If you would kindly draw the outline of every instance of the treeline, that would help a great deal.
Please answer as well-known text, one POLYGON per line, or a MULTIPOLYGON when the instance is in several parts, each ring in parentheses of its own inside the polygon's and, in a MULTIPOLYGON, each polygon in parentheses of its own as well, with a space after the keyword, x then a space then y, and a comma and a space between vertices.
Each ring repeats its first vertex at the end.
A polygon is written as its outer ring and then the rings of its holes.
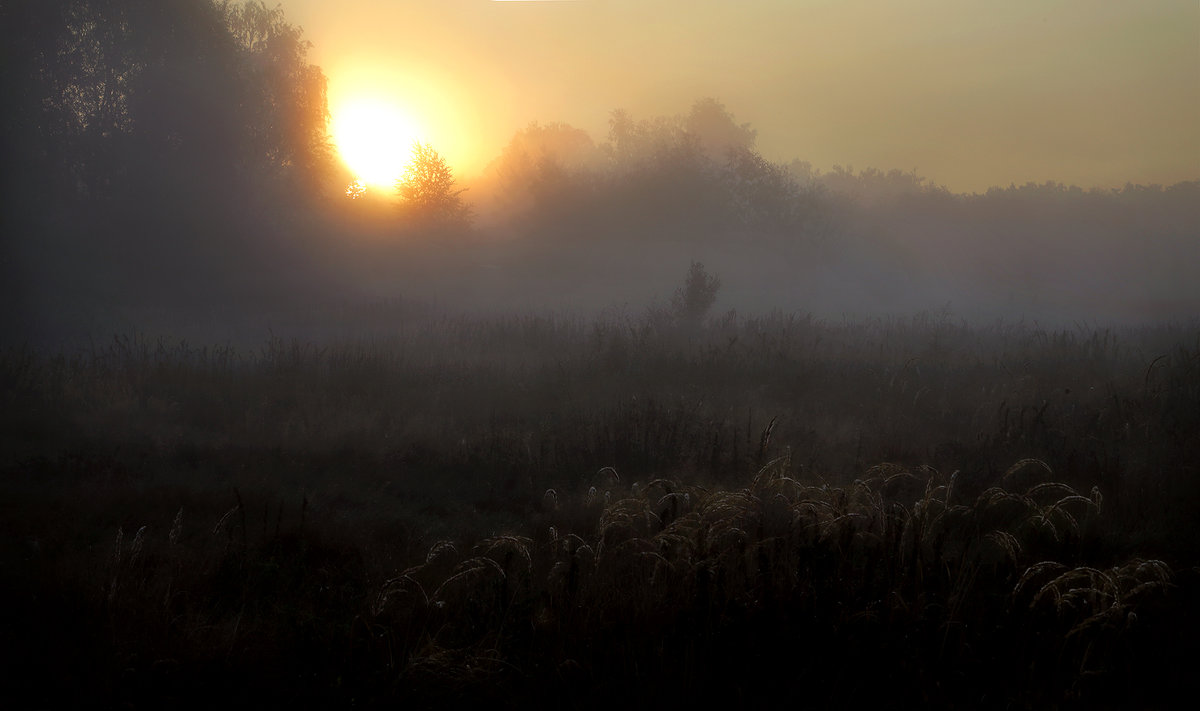
POLYGON ((0 89, 6 98, 0 125, 0 159, 3 163, 5 258, 11 317, 34 322, 85 303, 202 303, 216 294, 239 294, 283 271, 276 259, 287 259, 271 240, 285 231, 286 216, 330 191, 342 178, 327 132, 326 77, 308 58, 309 43, 278 7, 270 9, 261 1, 240 3, 206 0, 8 0, 0 5, 0 89))
POLYGON ((232 197, 255 186, 313 191, 333 170, 334 158, 327 134, 326 80, 320 68, 307 61, 308 41, 284 18, 282 8, 270 9, 260 1, 236 4, 223 0, 14 0, 3 4, 4 87, 8 105, 4 114, 5 156, 21 165, 20 181, 10 168, 9 177, 32 193, 98 200, 137 200, 142 211, 154 207, 154 200, 184 192, 190 200, 232 197))
POLYGON ((989 188, 985 193, 956 193, 912 171, 836 166, 824 172, 801 158, 775 163, 756 150, 757 131, 748 123, 741 123, 717 98, 702 98, 683 114, 636 119, 622 108, 610 113, 608 136, 598 143, 588 132, 562 122, 532 123, 517 132, 472 187, 472 197, 489 213, 536 233, 538 226, 560 227, 564 217, 615 232, 621 229, 651 231, 658 237, 777 238, 818 238, 835 233, 841 237, 855 221, 850 214, 876 211, 938 213, 944 227, 990 223, 1004 230, 1043 225, 1055 228, 1103 225, 1160 216, 1145 226, 1148 233, 1185 224, 1195 215, 1200 179, 1167 186, 1130 184, 1118 189, 1084 188, 1051 181, 989 188))
POLYGON ((3 333, 34 341, 144 327, 149 309, 177 328, 179 312, 205 312, 214 324, 255 308, 297 308, 401 296, 437 300, 448 306, 597 309, 661 298, 690 260, 703 261, 725 277, 721 309, 811 311, 825 316, 899 313, 944 307, 970 317, 1028 317, 1054 321, 1186 318, 1200 310, 1200 292, 1187 270, 1200 256, 1200 181, 1096 191, 1047 182, 958 195, 912 172, 835 168, 824 173, 805 161, 773 162, 757 151, 757 132, 714 98, 700 99, 679 115, 644 117, 614 110, 604 138, 560 122, 531 124, 516 132, 482 176, 457 176, 434 149, 423 145, 395 194, 384 200, 352 200, 351 176, 330 145, 324 74, 308 60, 309 43, 281 12, 257 0, 6 0, 0 4, 0 87, 6 98, 0 120, 3 333))
MULTIPOLYGON (((727 276, 726 306, 754 312, 774 308, 813 310, 824 315, 897 313, 946 307, 972 318, 1029 318, 1065 324, 1078 319, 1134 321, 1187 318, 1200 308, 1200 294, 1186 270, 1200 255, 1194 226, 1200 223, 1200 180, 1166 186, 1129 184, 1117 189, 1084 189, 1051 181, 992 188, 983 193, 956 193, 912 171, 858 170, 840 165, 824 172, 799 159, 777 164, 756 151, 756 131, 712 98, 697 101, 686 114, 637 119, 621 109, 611 113, 607 137, 601 141, 567 123, 532 124, 518 132, 466 195, 477 204, 486 226, 504 230, 532 245, 531 255, 573 275, 567 288, 582 294, 591 279, 598 293, 619 274, 626 284, 665 283, 688 259, 699 258, 727 276)), ((529 285, 537 275, 524 273, 520 282, 529 285)), ((609 299, 630 298, 628 290, 609 299)))
POLYGON ((894 277, 892 290, 901 302, 950 303, 957 309, 1062 322, 1079 319, 1137 321, 1189 318, 1200 310, 1200 292, 1184 266, 1200 258, 1195 226, 1200 223, 1200 181, 1181 182, 1171 186, 1128 185, 1117 189, 1087 189, 1051 182, 995 187, 981 194, 956 194, 914 179, 910 174, 869 173, 820 175, 836 197, 837 261, 850 271, 894 277))
POLYGON ((719 234, 724 238, 743 238, 756 235, 803 236, 818 227, 824 214, 820 191, 801 184, 786 166, 766 160, 755 148, 757 131, 746 123, 739 123, 720 101, 708 97, 695 102, 687 114, 636 119, 625 109, 612 111, 606 142, 596 143, 588 133, 564 123, 532 124, 517 132, 477 183, 486 210, 534 235, 570 233, 578 236, 671 239, 719 234), (573 229, 564 229, 564 221, 571 222, 573 229))

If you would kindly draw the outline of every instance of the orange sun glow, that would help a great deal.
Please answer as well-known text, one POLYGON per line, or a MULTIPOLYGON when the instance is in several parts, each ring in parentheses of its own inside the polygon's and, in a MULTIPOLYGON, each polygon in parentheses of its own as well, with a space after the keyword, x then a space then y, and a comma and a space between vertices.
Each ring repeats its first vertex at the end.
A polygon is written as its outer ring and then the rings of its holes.
POLYGON ((416 121, 400 106, 387 100, 370 98, 360 98, 343 103, 333 114, 331 129, 333 140, 343 160, 355 175, 358 183, 369 188, 391 191, 411 158, 414 141, 420 140, 421 130, 416 121))

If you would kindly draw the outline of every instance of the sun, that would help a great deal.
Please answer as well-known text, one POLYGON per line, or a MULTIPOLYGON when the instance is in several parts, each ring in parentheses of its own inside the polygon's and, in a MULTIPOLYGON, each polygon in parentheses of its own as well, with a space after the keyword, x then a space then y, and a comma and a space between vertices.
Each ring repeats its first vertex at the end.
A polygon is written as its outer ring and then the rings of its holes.
POLYGON ((344 103, 333 112, 331 127, 333 140, 343 160, 360 182, 369 188, 391 191, 410 160, 414 141, 420 140, 421 128, 411 115, 394 102, 378 98, 357 98, 344 103))

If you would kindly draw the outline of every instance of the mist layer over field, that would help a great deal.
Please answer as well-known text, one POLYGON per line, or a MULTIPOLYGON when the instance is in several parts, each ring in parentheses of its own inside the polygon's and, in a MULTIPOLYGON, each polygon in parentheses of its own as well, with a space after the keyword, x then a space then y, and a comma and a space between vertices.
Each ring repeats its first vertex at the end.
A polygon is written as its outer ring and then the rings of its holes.
MULTIPOLYGON (((567 708, 746 706, 994 708, 1164 708, 1198 694, 1189 654, 1200 631, 1200 285, 1200 179, 1180 178, 1174 153, 1196 145, 1185 71, 1169 70, 1178 44, 1177 8, 1156 2, 1102 65, 1154 45, 1110 84, 1146 94, 1116 118, 1153 115, 1162 135, 1124 134, 1120 150, 1091 155, 1120 121, 1099 120, 1050 155, 1088 154, 1062 171, 1096 176, 1146 147, 1146 165, 1172 180, 1073 185, 1046 180, 964 192, 910 169, 838 167, 804 126, 829 125, 829 105, 861 108, 912 89, 900 119, 954 105, 993 129, 996 146, 957 148, 966 128, 921 137, 932 161, 976 182, 985 166, 1013 166, 1024 134, 965 98, 971 69, 957 65, 891 86, 828 85, 820 122, 794 122, 796 88, 769 71, 788 102, 712 96, 728 65, 660 93, 651 61, 643 84, 599 82, 614 100, 584 120, 575 72, 592 54, 568 54, 540 90, 524 79, 485 92, 476 76, 436 85, 426 108, 472 86, 481 105, 520 85, 540 115, 513 128, 509 109, 471 114, 508 137, 469 162, 448 159, 466 140, 419 134, 403 164, 373 163, 391 136, 338 145, 322 55, 279 6, 202 0, 0 0, 0 627, 0 704, 16 707, 567 708), (1166 65, 1161 81, 1141 83, 1139 72, 1166 65)), ((571 6, 612 34, 634 3, 455 3, 394 3, 422 21, 571 6)), ((1087 43, 1121 13, 1090 16, 1076 35, 1048 44, 1031 8, 1016 2, 1002 35, 1034 38, 1019 70, 1087 43)), ((541 47, 572 44, 554 32, 528 46, 473 16, 461 36, 484 38, 431 73, 443 76, 502 46, 522 45, 496 67, 529 67, 541 47)), ((986 76, 1027 107, 1071 73, 1026 87, 1006 63, 986 64, 986 76)), ((883 156, 896 134, 848 110, 829 138, 856 133, 883 156)), ((962 57, 991 30, 953 10, 941 36, 962 57)), ((862 77, 868 66, 828 36, 804 49, 862 77)), ((705 13, 701 2, 686 23, 747 28, 762 16, 705 13)), ((889 10, 889 51, 924 36, 889 10)), ((849 3, 794 3, 828 28, 849 3)), ((681 30, 661 45, 712 62, 681 30)), ((1040 135, 1076 136, 1067 122, 1044 124, 1040 135)), ((629 37, 648 44, 658 30, 643 23, 629 37)), ((1048 17, 1060 24, 1076 3, 1058 3, 1048 17)))
MULTIPOLYGON (((717 310, 753 315, 783 309, 836 320, 937 310, 977 321, 999 318, 1062 325, 1074 322, 1125 324, 1187 319, 1200 312, 1200 291, 1190 269, 1199 257, 1200 189, 1195 182, 1094 192, 1052 183, 993 189, 982 195, 951 194, 910 173, 876 171, 816 173, 803 164, 769 165, 751 150, 722 162, 699 149, 680 158, 640 155, 624 164, 610 158, 612 143, 593 149, 599 168, 573 165, 574 156, 532 153, 497 161, 493 174, 469 184, 480 214, 471 228, 420 230, 406 225, 386 198, 254 197, 231 195, 216 205, 201 206, 190 193, 98 203, 68 200, 51 206, 44 196, 12 206, 9 257, 8 337, 53 340, 134 328, 165 329, 171 323, 209 341, 272 327, 298 329, 293 335, 315 334, 338 325, 336 312, 398 299, 431 303, 451 311, 596 313, 613 307, 638 312, 668 300, 692 261, 700 261, 723 279, 717 310)), ((659 150, 679 149, 690 141, 683 132, 659 150)), ((566 128, 528 128, 517 140, 566 128)))

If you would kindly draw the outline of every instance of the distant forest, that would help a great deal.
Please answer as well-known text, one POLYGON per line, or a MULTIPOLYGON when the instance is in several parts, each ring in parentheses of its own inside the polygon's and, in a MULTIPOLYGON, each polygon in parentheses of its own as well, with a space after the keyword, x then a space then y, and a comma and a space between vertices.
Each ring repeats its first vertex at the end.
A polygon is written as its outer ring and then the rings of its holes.
POLYGON ((415 297, 455 306, 606 308, 615 304, 643 304, 665 297, 691 259, 701 259, 725 276, 721 307, 751 311, 803 309, 831 316, 947 307, 966 316, 1139 321, 1189 317, 1200 311, 1200 291, 1188 271, 1199 256, 1200 181, 1093 191, 1049 182, 958 195, 909 171, 818 169, 801 160, 776 163, 758 153, 755 130, 714 98, 701 98, 679 115, 642 118, 614 109, 602 140, 562 122, 532 123, 517 132, 481 176, 443 176, 439 186, 356 200, 329 136, 325 75, 308 58, 309 43, 278 7, 210 0, 5 0, 0 4, 3 194, 4 333, 11 340, 56 340, 185 313, 221 321, 225 315, 415 297), (450 220, 418 219, 404 206, 429 197, 430 189, 450 220))

